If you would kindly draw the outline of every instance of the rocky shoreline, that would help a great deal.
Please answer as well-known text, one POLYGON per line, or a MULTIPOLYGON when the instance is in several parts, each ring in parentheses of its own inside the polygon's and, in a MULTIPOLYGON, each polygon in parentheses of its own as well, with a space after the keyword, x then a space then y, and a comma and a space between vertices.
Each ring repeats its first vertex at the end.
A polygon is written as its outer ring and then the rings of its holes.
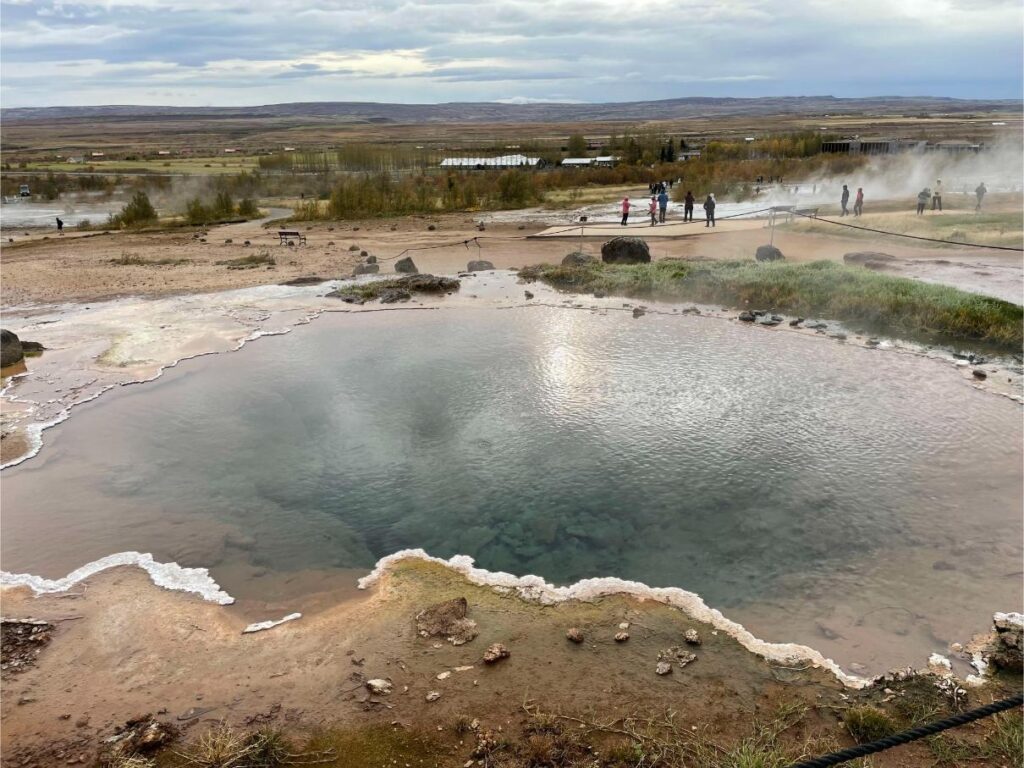
MULTIPOLYGON (((186 754, 203 734, 230 731, 240 737, 269 729, 328 758, 336 745, 372 733, 374 743, 394 743, 395 755, 429 757, 436 765, 528 765, 540 721, 564 748, 574 731, 573 749, 591 765, 619 766, 623 750, 648 749, 654 742, 636 726, 671 709, 678 730, 658 729, 658 739, 693 757, 693 765, 722 764, 696 760, 700 749, 712 743, 719 758, 755 739, 752 722, 786 716, 776 744, 759 747, 792 758, 864 739, 855 726, 868 715, 891 729, 996 698, 1017 683, 1020 666, 1020 616, 1001 616, 995 635, 977 639, 970 649, 989 665, 984 680, 968 687, 939 665, 932 671, 897 670, 860 689, 848 687, 821 665, 785 663, 752 654, 728 634, 673 605, 616 592, 552 604, 541 595, 477 582, 441 563, 406 557, 384 564, 367 596, 254 634, 243 634, 244 620, 221 606, 152 585, 139 570, 121 568, 95 575, 73 591, 36 597, 23 588, 5 590, 3 701, 5 765, 110 764, 113 757, 152 757, 171 747, 186 754), (27 634, 46 640, 9 642, 8 638, 27 634)), ((934 760, 933 750, 923 743, 879 759, 877 766, 924 766, 934 760)), ((960 734, 982 756, 994 723, 982 723, 960 734)), ((323 764, 356 765, 341 759, 323 764)))

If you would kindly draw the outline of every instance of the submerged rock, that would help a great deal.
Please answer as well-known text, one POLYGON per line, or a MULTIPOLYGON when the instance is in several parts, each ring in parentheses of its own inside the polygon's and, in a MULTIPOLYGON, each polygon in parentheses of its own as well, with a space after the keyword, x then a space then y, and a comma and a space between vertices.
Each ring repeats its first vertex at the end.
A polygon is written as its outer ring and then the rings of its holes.
POLYGON ((487 271, 496 269, 491 261, 483 260, 472 260, 468 262, 467 269, 470 272, 487 271))
POLYGON ((618 643, 622 643, 628 641, 630 637, 629 633, 625 631, 620 631, 614 635, 614 640, 618 643))
POLYGON ((602 245, 601 252, 603 262, 611 264, 631 264, 650 263, 651 259, 649 248, 646 242, 640 238, 634 237, 616 237, 602 245))
POLYGON ((696 646, 700 646, 702 642, 698 633, 695 629, 689 628, 684 633, 684 639, 687 644, 696 646))
POLYGON ((101 758, 102 764, 122 764, 121 761, 140 755, 152 753, 164 747, 177 738, 179 732, 175 726, 154 719, 152 715, 146 714, 131 719, 115 730, 115 734, 105 740, 101 758))
POLYGON ((415 617, 417 632, 423 638, 441 636, 454 645, 462 645, 474 639, 478 634, 476 622, 467 618, 468 604, 465 598, 461 597, 431 606, 418 613, 415 617))
POLYGON ((584 636, 581 630, 575 627, 573 627, 566 631, 566 638, 573 643, 580 644, 584 642, 584 636))
POLYGON ((426 694, 425 699, 428 702, 432 702, 436 701, 441 697, 441 693, 436 691, 431 691, 426 694))
POLYGON ((324 282, 326 282, 326 278, 315 276, 303 276, 301 277, 297 277, 282 283, 280 285, 289 286, 299 286, 317 284, 324 282))
POLYGON ((394 267, 396 273, 418 273, 419 271, 410 256, 397 260, 394 267))
POLYGON ((660 652, 658 656, 659 661, 673 663, 681 668, 692 662, 697 658, 695 654, 678 646, 674 646, 660 652))
POLYGON ((780 249, 771 245, 761 245, 756 250, 755 257, 758 262, 762 262, 781 261, 786 259, 780 249))
POLYGON ((386 289, 380 293, 379 300, 381 304, 387 304, 407 301, 411 299, 412 295, 409 291, 401 289, 386 289))
POLYGON ((493 664, 510 656, 510 652, 502 643, 494 643, 488 647, 483 656, 484 663, 489 664, 493 664))
POLYGON ((656 666, 655 670, 656 674, 662 676, 670 674, 672 671, 672 666, 670 662, 664 661, 659 661, 656 666))

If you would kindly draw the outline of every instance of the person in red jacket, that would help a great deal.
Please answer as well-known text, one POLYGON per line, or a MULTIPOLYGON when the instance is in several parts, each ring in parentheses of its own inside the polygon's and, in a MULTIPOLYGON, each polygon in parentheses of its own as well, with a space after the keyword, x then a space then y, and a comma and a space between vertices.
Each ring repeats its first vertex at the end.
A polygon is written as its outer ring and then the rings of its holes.
POLYGON ((628 197, 625 197, 621 204, 621 210, 622 214, 621 225, 626 226, 628 221, 629 213, 631 205, 628 197))
POLYGON ((854 209, 853 208, 855 217, 859 217, 862 213, 863 206, 864 200, 864 194, 862 188, 858 188, 857 193, 855 198, 854 209))

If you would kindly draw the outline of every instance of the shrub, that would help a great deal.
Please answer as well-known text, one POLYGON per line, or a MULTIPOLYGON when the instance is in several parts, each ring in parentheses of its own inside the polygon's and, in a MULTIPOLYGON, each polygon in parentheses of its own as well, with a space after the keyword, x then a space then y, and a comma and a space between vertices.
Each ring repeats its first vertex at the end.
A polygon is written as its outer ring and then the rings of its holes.
POLYGON ((110 225, 121 228, 142 226, 157 221, 158 216, 147 194, 143 191, 137 191, 119 214, 112 214, 109 221, 110 225))

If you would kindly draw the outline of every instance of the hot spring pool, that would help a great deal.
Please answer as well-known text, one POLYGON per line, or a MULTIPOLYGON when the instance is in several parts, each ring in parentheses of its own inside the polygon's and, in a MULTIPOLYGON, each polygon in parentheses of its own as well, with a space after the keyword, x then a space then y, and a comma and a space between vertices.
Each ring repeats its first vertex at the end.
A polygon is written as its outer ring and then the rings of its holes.
POLYGON ((922 661, 927 652, 985 629, 993 610, 1018 610, 1021 603, 1022 426, 1019 404, 976 391, 934 361, 695 317, 601 313, 538 307, 506 310, 461 309, 326 316, 285 336, 264 338, 235 353, 185 362, 153 383, 120 389, 76 410, 73 418, 50 431, 41 456, 3 472, 2 558, 4 570, 58 577, 91 560, 121 550, 151 551, 158 560, 207 567, 227 591, 244 600, 301 601, 311 574, 343 574, 346 582, 395 550, 420 546, 437 557, 468 553, 485 569, 538 574, 559 583, 610 575, 694 591, 766 640, 802 642, 869 669, 922 661))

